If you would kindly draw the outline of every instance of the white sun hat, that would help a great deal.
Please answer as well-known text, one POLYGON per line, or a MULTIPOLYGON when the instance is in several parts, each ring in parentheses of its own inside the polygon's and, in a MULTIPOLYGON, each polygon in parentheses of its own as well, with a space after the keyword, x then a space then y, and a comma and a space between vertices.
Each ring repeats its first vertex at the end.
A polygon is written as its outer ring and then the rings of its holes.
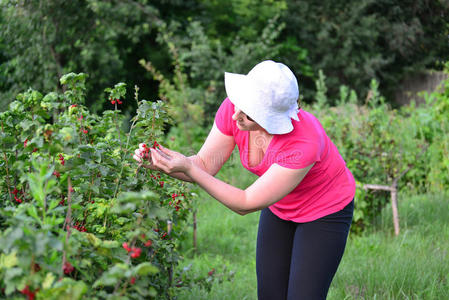
POLYGON ((225 88, 228 97, 233 104, 256 122, 270 134, 284 134, 293 131, 292 119, 299 121, 297 114, 299 110, 297 102, 299 96, 298 85, 297 81, 293 73, 286 65, 269 60, 266 60, 256 65, 247 75, 225 72, 225 88))

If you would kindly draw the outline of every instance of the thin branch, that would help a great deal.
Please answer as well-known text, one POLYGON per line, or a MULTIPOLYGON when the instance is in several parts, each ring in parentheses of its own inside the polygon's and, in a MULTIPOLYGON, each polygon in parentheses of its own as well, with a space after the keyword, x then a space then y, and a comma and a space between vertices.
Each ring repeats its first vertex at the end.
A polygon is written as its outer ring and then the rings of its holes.
MULTIPOLYGON (((71 221, 71 192, 72 188, 71 179, 69 175, 68 178, 68 185, 67 208, 67 212, 63 230, 66 228, 67 232, 64 244, 67 246, 68 242, 71 232, 71 225, 70 227, 71 221)), ((61 269, 62 271, 61 275, 64 271, 64 265, 66 264, 67 260, 66 247, 64 247, 63 252, 63 257, 61 269)))

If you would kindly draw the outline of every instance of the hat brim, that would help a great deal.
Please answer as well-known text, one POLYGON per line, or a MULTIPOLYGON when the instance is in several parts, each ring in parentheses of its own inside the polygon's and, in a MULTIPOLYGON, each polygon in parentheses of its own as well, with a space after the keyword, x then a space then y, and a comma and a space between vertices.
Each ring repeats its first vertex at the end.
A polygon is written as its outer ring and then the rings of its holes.
POLYGON ((275 113, 268 110, 268 106, 256 106, 258 102, 258 98, 261 97, 255 84, 245 75, 233 73, 225 72, 225 89, 228 97, 233 104, 251 118, 269 133, 272 134, 285 134, 291 132, 293 128, 292 122, 289 116, 280 116, 275 113))

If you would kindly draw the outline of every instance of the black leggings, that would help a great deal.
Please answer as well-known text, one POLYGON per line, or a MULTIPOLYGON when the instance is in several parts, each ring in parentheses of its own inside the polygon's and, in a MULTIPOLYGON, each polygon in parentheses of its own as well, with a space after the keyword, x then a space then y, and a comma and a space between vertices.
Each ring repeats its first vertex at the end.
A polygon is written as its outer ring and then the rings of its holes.
POLYGON ((305 300, 326 299, 329 287, 343 255, 349 230, 353 216, 354 200, 342 210, 311 222, 303 223, 298 223, 283 220, 276 216, 267 208, 261 210, 258 233, 256 263, 258 287, 258 300, 280 300, 284 299, 293 300, 305 300))

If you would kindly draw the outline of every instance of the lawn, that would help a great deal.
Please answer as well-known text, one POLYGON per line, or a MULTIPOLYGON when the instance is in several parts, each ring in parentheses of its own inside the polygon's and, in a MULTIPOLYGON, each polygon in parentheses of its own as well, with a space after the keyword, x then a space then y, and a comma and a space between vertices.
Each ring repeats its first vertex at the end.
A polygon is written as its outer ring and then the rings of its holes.
MULTIPOLYGON (((449 197, 441 195, 421 195, 407 196, 400 194, 399 202, 401 233, 397 237, 393 235, 390 207, 386 207, 374 226, 361 235, 350 234, 345 254, 329 291, 328 299, 449 299, 449 259, 448 255, 449 245, 449 197)), ((255 248, 259 212, 243 216, 237 215, 207 195, 202 193, 198 213, 198 248, 196 254, 193 253, 191 239, 186 239, 183 246, 185 259, 180 267, 190 267, 190 275, 203 276, 214 268, 216 273, 210 278, 215 278, 210 291, 196 287, 189 289, 179 289, 177 299, 257 299, 255 265, 255 248), (219 281, 219 274, 234 272, 232 280, 219 281)), ((254 178, 235 164, 221 172, 220 177, 231 183, 241 187, 249 185, 254 178)), ((192 237, 190 232, 186 237, 192 237)))

